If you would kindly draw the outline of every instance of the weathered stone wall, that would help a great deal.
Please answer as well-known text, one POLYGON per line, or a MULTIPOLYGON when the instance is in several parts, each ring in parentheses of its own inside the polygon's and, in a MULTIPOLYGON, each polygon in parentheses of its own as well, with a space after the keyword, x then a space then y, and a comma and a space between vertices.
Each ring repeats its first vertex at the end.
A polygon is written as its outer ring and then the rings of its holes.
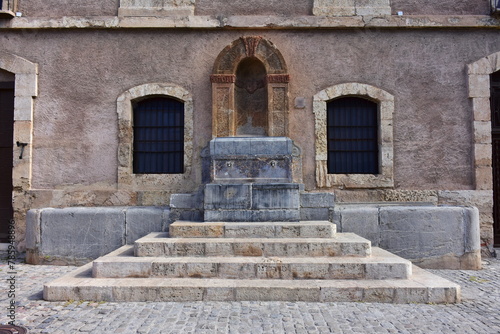
MULTIPOLYGON (((314 0, 259 0, 255 1, 235 0, 230 1, 220 0, 196 0, 194 14, 199 15, 228 16, 233 15, 266 15, 293 16, 312 15, 314 0)), ((51 17, 74 16, 117 16, 120 0, 109 0, 105 1, 95 0, 18 0, 18 9, 25 17, 51 17)), ((415 0, 390 0, 392 15, 402 10, 405 15, 490 15, 490 10, 489 0, 444 0, 440 1, 430 0, 419 1, 415 0)))
POLYGON ((335 207, 334 220, 340 232, 353 232, 370 240, 373 246, 380 247, 404 258, 409 259, 414 263, 425 268, 470 269, 480 269, 481 265, 480 256, 479 216, 477 208, 423 205, 419 206, 353 204, 355 205, 339 205, 335 207))
POLYGON ((51 17, 74 16, 113 16, 117 15, 119 3, 119 0, 108 0, 104 1, 100 0, 46 0, 42 1, 38 0, 18 0, 18 11, 27 17, 51 17))
POLYGON ((392 13, 395 14, 399 11, 403 11, 404 15, 423 15, 427 14, 442 15, 488 15, 491 11, 489 0, 442 0, 438 1, 432 0, 391 0, 392 13))
MULTIPOLYGON (((500 50, 500 36, 496 30, 405 30, 301 30, 275 31, 73 30, 69 30, 3 31, 0 40, 3 49, 39 65, 38 97, 34 101, 34 112, 32 190, 16 197, 16 205, 25 209, 48 207, 110 205, 167 205, 171 193, 196 191, 201 177, 201 151, 212 137, 212 97, 210 77, 216 57, 228 44, 242 36, 261 35, 272 42, 283 56, 291 78, 289 84, 289 135, 302 150, 304 183, 307 190, 317 190, 315 177, 314 118, 312 111, 312 97, 325 88, 348 82, 358 82, 380 88, 394 96, 394 190, 363 190, 321 189, 336 193, 338 201, 347 202, 409 199, 413 201, 454 202, 461 205, 462 192, 474 192, 472 129, 472 110, 468 95, 466 65, 500 50), (193 96, 194 124, 192 172, 168 187, 152 185, 147 188, 119 190, 117 184, 118 123, 116 109, 117 98, 130 88, 153 82, 172 83, 185 89, 193 96), (296 97, 305 98, 305 108, 293 106, 296 97), (452 191, 449 196, 436 196, 447 190, 452 191)), ((491 206, 484 204, 481 213, 484 237, 491 236, 491 206)), ((481 193, 475 201, 486 203, 489 195, 481 193)))
POLYGON ((126 244, 130 244, 151 232, 168 231, 170 209, 165 207, 106 207, 88 208, 70 207, 62 209, 47 208, 43 209, 30 210, 27 215, 27 261, 32 264, 81 265, 106 254, 126 244))
POLYGON ((196 0, 195 15, 211 15, 220 16, 239 15, 268 15, 289 16, 310 15, 312 14, 313 0, 260 0, 256 1, 236 0, 231 1, 223 0, 196 0))

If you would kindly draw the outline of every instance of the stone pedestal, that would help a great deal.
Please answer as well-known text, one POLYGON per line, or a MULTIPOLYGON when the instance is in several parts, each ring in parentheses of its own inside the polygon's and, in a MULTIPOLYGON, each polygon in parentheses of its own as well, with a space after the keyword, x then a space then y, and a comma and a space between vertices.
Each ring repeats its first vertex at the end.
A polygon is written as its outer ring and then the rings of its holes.
POLYGON ((210 168, 211 182, 205 186, 204 195, 204 221, 248 222, 255 221, 300 221, 300 200, 299 195, 302 185, 297 183, 293 183, 293 143, 289 138, 281 137, 229 137, 227 138, 215 138, 210 143, 210 168))

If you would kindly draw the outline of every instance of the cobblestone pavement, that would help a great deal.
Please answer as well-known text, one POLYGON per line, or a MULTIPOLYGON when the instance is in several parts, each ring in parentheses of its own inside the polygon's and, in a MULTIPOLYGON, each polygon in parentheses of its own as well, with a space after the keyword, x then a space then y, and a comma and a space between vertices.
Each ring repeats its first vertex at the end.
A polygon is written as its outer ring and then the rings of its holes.
POLYGON ((167 302, 105 303, 75 301, 61 302, 47 302, 42 299, 42 288, 43 284, 75 269, 74 267, 27 265, 18 260, 14 268, 16 274, 12 276, 4 255, 0 254, 0 275, 2 282, 0 289, 0 323, 7 323, 10 299, 8 278, 15 277, 16 324, 27 327, 30 333, 48 333, 52 334, 73 333, 231 333, 471 333, 500 333, 500 259, 488 259, 481 271, 431 270, 436 274, 458 283, 462 286, 463 303, 451 305, 415 304, 343 303, 268 302, 196 302, 174 303, 167 302))

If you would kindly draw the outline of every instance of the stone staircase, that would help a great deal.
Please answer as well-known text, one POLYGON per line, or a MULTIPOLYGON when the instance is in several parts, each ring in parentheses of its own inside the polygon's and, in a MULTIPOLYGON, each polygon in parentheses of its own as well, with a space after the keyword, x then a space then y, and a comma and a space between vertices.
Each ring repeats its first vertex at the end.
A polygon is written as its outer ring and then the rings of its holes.
POLYGON ((137 240, 133 246, 125 246, 79 269, 73 273, 45 285, 43 297, 47 300, 141 301, 239 301, 245 300, 330 302, 349 301, 407 303, 454 303, 460 300, 460 286, 417 268, 408 261, 380 249, 371 247, 370 241, 351 233, 336 233, 336 225, 330 222, 330 211, 333 206, 333 193, 305 193, 300 182, 300 151, 288 137, 265 137, 233 138, 213 138, 204 157, 206 168, 203 172, 207 177, 201 202, 187 200, 198 196, 172 196, 170 203, 173 208, 179 209, 177 221, 169 225, 169 233, 152 233, 137 240), (204 222, 185 221, 183 215, 202 213, 204 222), (303 216, 308 221, 299 221, 303 216))
POLYGON ((179 221, 170 225, 170 237, 165 233, 152 233, 136 241, 133 246, 125 246, 79 269, 44 286, 44 299, 49 300, 137 301, 241 301, 246 300, 279 301, 338 302, 348 301, 406 303, 454 303, 460 301, 460 286, 414 266, 408 261, 376 247, 371 247, 370 241, 350 233, 336 233, 335 225, 327 221, 289 222, 185 222, 179 221))

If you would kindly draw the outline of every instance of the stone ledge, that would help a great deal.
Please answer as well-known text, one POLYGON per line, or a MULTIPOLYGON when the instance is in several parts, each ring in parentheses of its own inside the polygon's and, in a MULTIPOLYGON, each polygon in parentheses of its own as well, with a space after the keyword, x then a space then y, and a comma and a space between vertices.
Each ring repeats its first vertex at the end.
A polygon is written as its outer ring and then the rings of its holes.
POLYGON ((13 11, 9 10, 0 10, 0 19, 9 19, 15 17, 15 13, 13 11))
POLYGON ((223 18, 218 18, 210 16, 142 17, 74 17, 50 18, 33 18, 21 17, 4 22, 0 22, 0 29, 57 29, 64 28, 68 29, 103 28, 157 28, 164 29, 181 28, 204 29, 237 28, 248 29, 260 28, 267 29, 317 29, 374 28, 372 27, 389 28, 487 28, 498 29, 500 25, 500 18, 484 15, 459 15, 391 16, 361 16, 339 17, 311 16, 284 17, 276 16, 231 16, 223 18))
POLYGON ((131 244, 136 240, 151 232, 160 231, 166 229, 169 221, 170 208, 154 207, 71 207, 59 209, 49 208, 29 210, 27 216, 27 262, 33 264, 50 264, 59 265, 64 264, 81 265, 106 254, 126 244, 131 244))
POLYGON ((373 246, 379 246, 416 264, 425 268, 455 269, 476 270, 481 268, 480 245, 479 212, 475 207, 418 205, 392 204, 387 203, 370 205, 350 204, 337 204, 334 210, 334 221, 337 225, 339 232, 350 232, 355 233, 371 241, 373 246))

